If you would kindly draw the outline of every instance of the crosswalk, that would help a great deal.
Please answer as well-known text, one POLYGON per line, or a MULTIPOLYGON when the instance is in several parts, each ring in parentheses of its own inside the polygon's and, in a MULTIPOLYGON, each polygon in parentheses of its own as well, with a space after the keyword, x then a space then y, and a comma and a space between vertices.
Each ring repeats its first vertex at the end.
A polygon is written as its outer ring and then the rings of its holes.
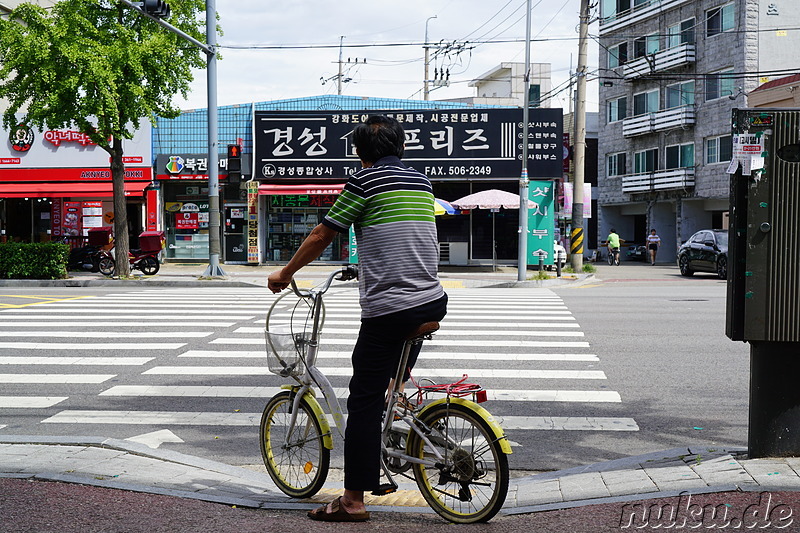
MULTIPOLYGON (((282 378, 270 374, 266 364, 263 330, 266 311, 275 297, 262 288, 171 288, 167 287, 117 292, 77 299, 71 298, 0 310, 0 430, 6 431, 10 415, 23 409, 30 416, 41 410, 40 424, 64 425, 81 435, 80 425, 153 426, 157 429, 188 426, 258 426, 264 401, 279 391, 282 378), (219 408, 219 399, 241 400, 248 409, 219 408), (71 401, 89 390, 94 401, 71 401), (182 409, 174 409, 174 401, 181 400, 182 409)), ((432 341, 427 342, 413 374, 441 383, 460 379, 465 374, 488 389, 489 409, 516 443, 526 431, 639 431, 633 418, 605 416, 596 406, 622 403, 619 393, 607 388, 607 377, 578 322, 558 295, 547 289, 450 289, 448 314, 432 341)), ((329 377, 340 400, 347 398, 347 381, 351 371, 349 358, 359 325, 359 309, 356 288, 338 288, 326 297, 326 322, 317 366, 329 377)))

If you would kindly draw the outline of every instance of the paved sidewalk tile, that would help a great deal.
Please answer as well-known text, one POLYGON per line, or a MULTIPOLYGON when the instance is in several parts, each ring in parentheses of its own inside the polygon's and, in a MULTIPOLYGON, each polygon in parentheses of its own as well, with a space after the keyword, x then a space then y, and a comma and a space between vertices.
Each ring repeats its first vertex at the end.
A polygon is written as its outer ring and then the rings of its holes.
POLYGON ((612 496, 606 486, 600 473, 595 471, 593 473, 577 474, 559 478, 560 488, 564 501, 600 498, 612 496))
POLYGON ((743 466, 758 484, 763 486, 792 488, 797 487, 800 483, 798 476, 794 469, 781 459, 752 459, 743 463, 743 466))
POLYGON ((526 506, 562 502, 563 498, 558 479, 542 480, 520 479, 515 495, 515 499, 511 500, 506 500, 514 507, 526 506))
POLYGON ((694 461, 690 462, 692 468, 703 480, 707 485, 712 486, 734 484, 738 486, 755 486, 756 484, 751 475, 743 468, 741 464, 731 456, 724 456, 705 460, 694 461))
POLYGON ((600 473, 608 491, 613 496, 617 496, 655 492, 660 490, 644 470, 635 469, 633 470, 619 470, 602 472, 600 473))
POLYGON ((681 491, 706 486, 706 484, 694 470, 690 467, 681 459, 677 459, 667 462, 663 462, 659 465, 645 468, 645 471, 661 491, 681 491))

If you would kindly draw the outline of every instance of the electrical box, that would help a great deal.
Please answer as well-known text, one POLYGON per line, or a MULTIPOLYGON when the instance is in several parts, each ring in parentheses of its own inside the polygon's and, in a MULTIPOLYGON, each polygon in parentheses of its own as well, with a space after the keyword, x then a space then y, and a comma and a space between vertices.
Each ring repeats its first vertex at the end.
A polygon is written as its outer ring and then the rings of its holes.
POLYGON ((730 210, 728 287, 726 333, 732 340, 753 341, 800 342, 800 109, 734 109, 732 113, 732 155, 728 172, 730 176, 730 210))

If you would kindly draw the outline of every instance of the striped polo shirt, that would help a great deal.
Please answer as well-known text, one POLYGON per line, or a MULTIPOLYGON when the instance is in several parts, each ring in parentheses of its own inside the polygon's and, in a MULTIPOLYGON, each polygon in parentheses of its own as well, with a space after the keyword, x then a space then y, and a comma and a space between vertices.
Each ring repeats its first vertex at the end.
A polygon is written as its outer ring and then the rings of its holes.
POLYGON ((362 318, 371 318, 407 309, 434 301, 442 296, 444 292, 437 275, 439 255, 437 234, 434 216, 434 198, 431 184, 426 176, 406 166, 395 156, 381 158, 373 167, 363 169, 352 175, 335 203, 323 220, 323 224, 340 232, 347 232, 350 226, 354 225, 358 245, 360 302, 362 310, 362 318))

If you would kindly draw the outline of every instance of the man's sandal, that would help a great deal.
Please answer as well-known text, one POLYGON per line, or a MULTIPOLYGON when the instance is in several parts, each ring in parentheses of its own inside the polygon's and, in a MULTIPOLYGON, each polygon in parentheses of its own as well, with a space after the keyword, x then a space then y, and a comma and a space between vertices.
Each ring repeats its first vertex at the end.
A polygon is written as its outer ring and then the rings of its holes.
POLYGON ((307 516, 313 520, 329 522, 362 522, 370 520, 370 513, 366 511, 359 513, 348 513, 340 503, 341 496, 331 502, 331 512, 328 512, 327 505, 322 506, 313 511, 308 511, 307 516))

